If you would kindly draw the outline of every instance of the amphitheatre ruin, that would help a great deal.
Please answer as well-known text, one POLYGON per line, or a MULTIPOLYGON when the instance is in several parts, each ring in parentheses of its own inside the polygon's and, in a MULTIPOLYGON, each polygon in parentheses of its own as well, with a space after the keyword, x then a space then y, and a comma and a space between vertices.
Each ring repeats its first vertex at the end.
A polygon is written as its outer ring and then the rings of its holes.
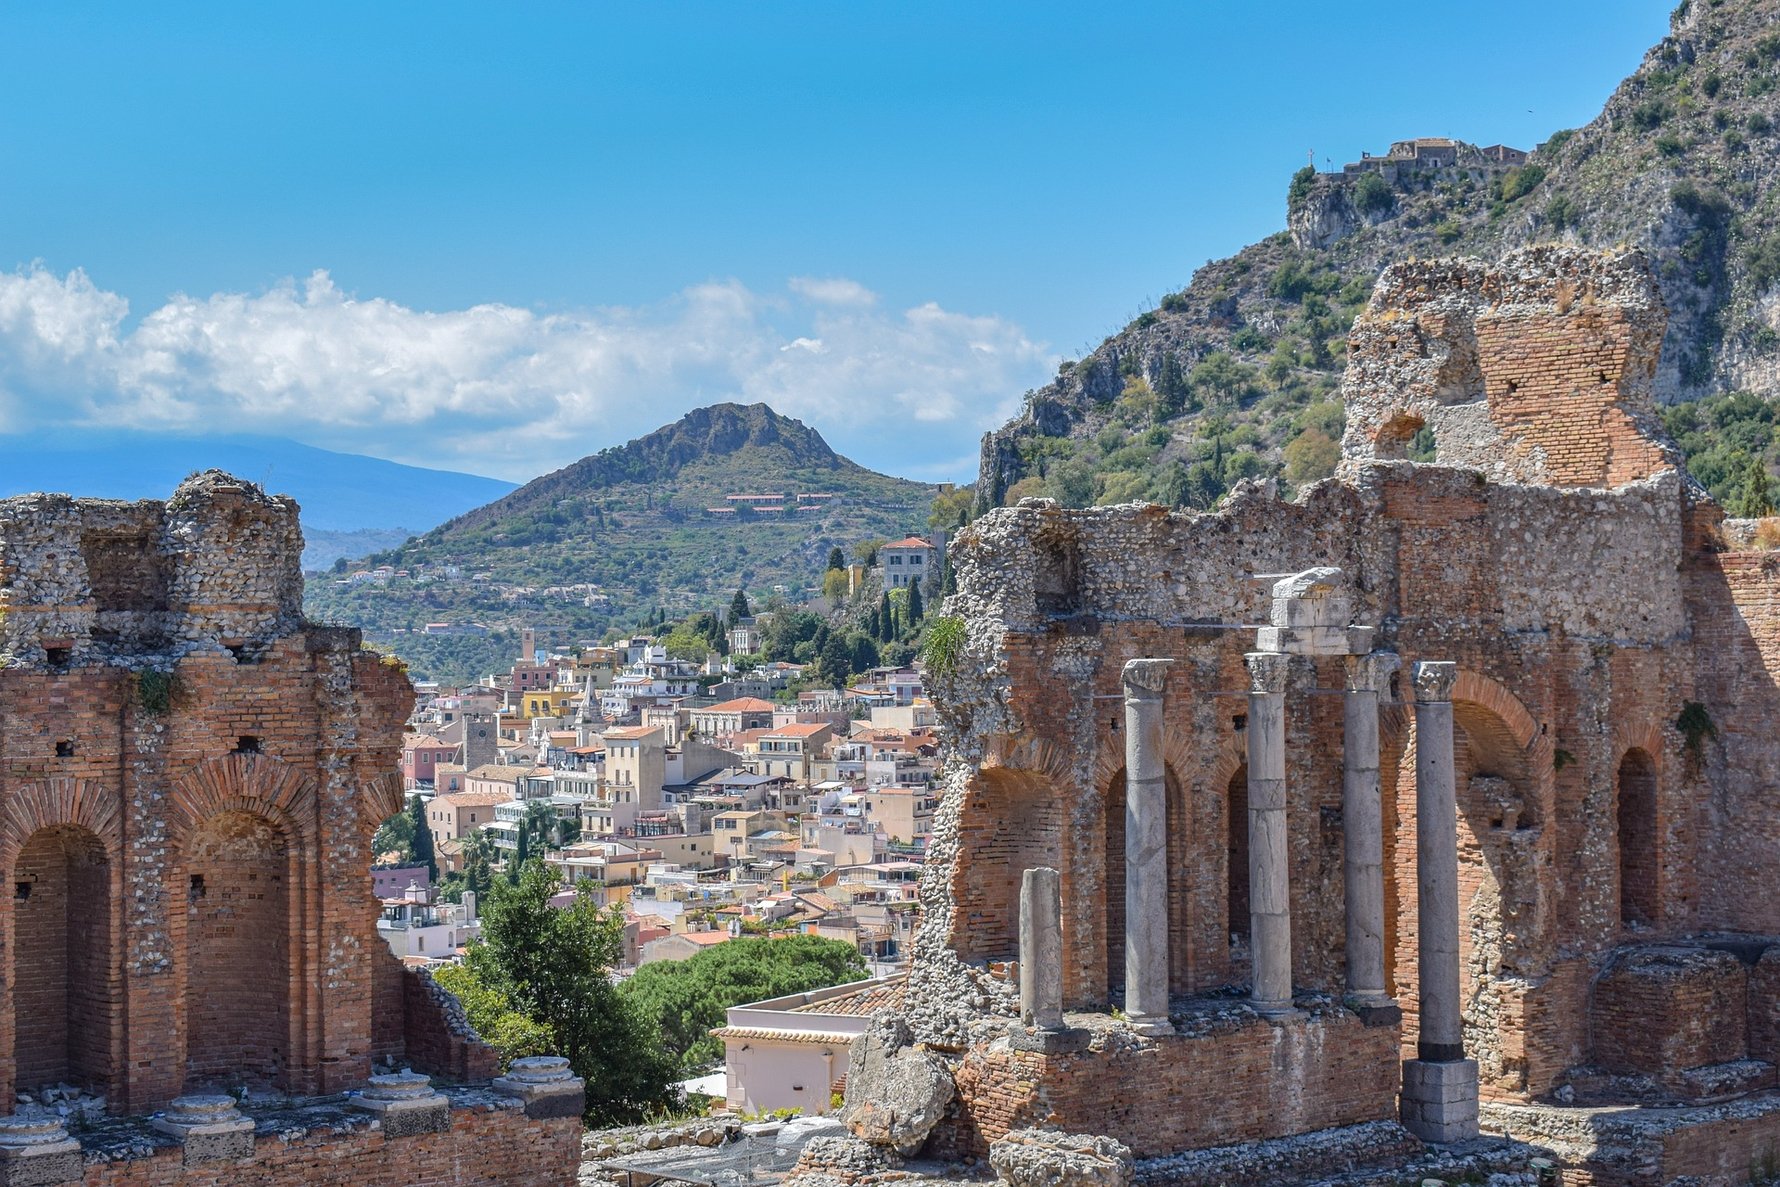
MULTIPOLYGON (((982 517, 954 543, 956 648, 930 654, 929 680, 947 739, 944 791, 921 889, 923 917, 902 1010, 879 1016, 853 1053, 842 1134, 811 1140, 792 1176, 806 1186, 989 1177, 1023 1187, 1476 1181, 1616 1186, 1749 1182, 1780 1159, 1780 795, 1780 560, 1758 523, 1730 519, 1688 476, 1661 428, 1652 388, 1666 315, 1642 256, 1540 246, 1499 261, 1410 261, 1387 269, 1351 338, 1342 469, 1290 501, 1251 481, 1210 514, 1027 501, 982 517), (1436 441, 1433 464, 1403 457, 1423 429, 1436 441)), ((296 505, 214 471, 186 481, 164 505, 33 496, 1 501, 0 838, 0 1184, 569 1184, 580 1159, 582 1084, 548 1056, 504 1075, 447 994, 387 955, 366 876, 372 830, 402 803, 396 753, 413 690, 351 631, 302 621, 296 505), (78 1085, 84 1123, 70 1128, 32 1099, 38 1084, 78 1085)))

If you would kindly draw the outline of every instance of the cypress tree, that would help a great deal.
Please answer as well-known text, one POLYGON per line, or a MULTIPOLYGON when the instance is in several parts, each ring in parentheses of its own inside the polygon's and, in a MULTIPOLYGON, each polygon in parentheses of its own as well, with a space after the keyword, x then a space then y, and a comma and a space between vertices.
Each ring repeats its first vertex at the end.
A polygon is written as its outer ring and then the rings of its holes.
POLYGON ((517 886, 523 868, 529 859, 529 848, 530 829, 528 821, 521 821, 515 856, 510 860, 507 872, 508 883, 517 886))
POLYGON ((435 882, 439 879, 432 834, 426 819, 425 802, 418 796, 412 796, 408 808, 413 825, 412 853, 415 861, 426 865, 430 880, 435 882))
POLYGON ((826 570, 844 570, 846 566, 844 555, 840 547, 836 546, 831 548, 827 561, 826 570))
POLYGON ((911 581, 908 586, 908 627, 912 630, 918 627, 924 614, 919 581, 911 581))
POLYGON ((1758 457, 1750 459, 1745 472, 1744 482, 1737 498, 1734 514, 1739 518, 1763 518, 1774 515, 1775 509, 1771 495, 1769 479, 1764 462, 1758 457))
POLYGON ((882 642, 892 642, 896 636, 895 616, 888 589, 883 592, 879 613, 880 632, 876 637, 882 642))

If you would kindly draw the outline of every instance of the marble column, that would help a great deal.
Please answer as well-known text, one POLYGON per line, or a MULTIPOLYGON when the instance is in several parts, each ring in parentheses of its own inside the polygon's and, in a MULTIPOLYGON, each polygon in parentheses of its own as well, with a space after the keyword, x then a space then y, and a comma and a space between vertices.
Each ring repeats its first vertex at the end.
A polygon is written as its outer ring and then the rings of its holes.
POLYGON ((1346 995, 1360 1006, 1384 1006, 1390 1001, 1385 983, 1384 920, 1383 829, 1379 769, 1379 700, 1399 662, 1397 656, 1386 651, 1347 658, 1344 703, 1343 821, 1346 916, 1346 995))
POLYGON ((1021 1018, 1023 1025, 1045 1031, 1061 1030, 1064 1025, 1062 1007, 1063 987, 1060 884, 1060 871, 1047 867, 1025 869, 1022 880, 1020 907, 1020 960, 1019 971, 1021 1018))
POLYGON ((1247 727, 1252 978, 1252 1005, 1264 1015, 1280 1015, 1292 1011, 1292 987, 1289 858, 1285 765, 1285 723, 1284 700, 1289 664, 1288 655, 1256 651, 1244 657, 1251 675, 1247 727))
POLYGON ((1126 790, 1125 1014, 1134 1028, 1145 1033, 1169 1032, 1169 948, 1167 799, 1163 739, 1163 695, 1170 659, 1135 659, 1126 664, 1121 675, 1125 696, 1126 790))
POLYGON ((1461 1009, 1456 789, 1454 764, 1452 691, 1457 675, 1456 663, 1419 661, 1414 668, 1416 744, 1419 1037, 1417 1060, 1406 1061, 1401 1102, 1403 1124, 1426 1142, 1465 1141, 1478 1135, 1478 1064, 1464 1057, 1461 1009))

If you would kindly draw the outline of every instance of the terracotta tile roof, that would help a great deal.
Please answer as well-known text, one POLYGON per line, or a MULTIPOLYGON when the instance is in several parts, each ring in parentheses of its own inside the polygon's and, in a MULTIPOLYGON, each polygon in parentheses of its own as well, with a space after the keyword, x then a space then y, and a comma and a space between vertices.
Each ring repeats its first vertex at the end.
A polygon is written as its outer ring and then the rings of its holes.
POLYGON ((762 736, 771 737, 810 737, 821 731, 832 731, 832 726, 827 723, 804 723, 786 725, 763 731, 762 736))
POLYGON ((512 793, 494 792, 458 792, 436 796, 434 802, 441 802, 454 808, 473 807, 489 807, 508 802, 513 799, 512 793))
POLYGON ((616 727, 608 729, 602 734, 605 739, 631 740, 643 738, 651 734, 659 732, 659 727, 651 726, 634 726, 632 727, 616 727))
POLYGON ((773 703, 759 698, 744 697, 719 703, 697 711, 702 712, 771 712, 775 707, 773 703))
POLYGON ((860 990, 792 1008, 789 1012, 855 1016, 869 1016, 883 1009, 901 1010, 906 978, 899 978, 891 983, 870 985, 860 990))
POLYGON ((932 543, 928 540, 911 536, 898 541, 880 546, 880 551, 887 549, 902 549, 909 548, 932 549, 932 543))
POLYGON ((521 775, 532 773, 532 768, 512 765, 486 764, 464 773, 464 779, 497 780, 516 784, 521 775))

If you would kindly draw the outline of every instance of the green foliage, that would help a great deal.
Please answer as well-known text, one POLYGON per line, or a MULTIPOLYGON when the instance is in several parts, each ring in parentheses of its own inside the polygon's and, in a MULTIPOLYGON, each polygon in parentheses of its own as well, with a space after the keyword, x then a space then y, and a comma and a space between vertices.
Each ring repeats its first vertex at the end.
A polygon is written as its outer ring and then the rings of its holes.
POLYGON ((867 973, 863 960, 854 945, 807 935, 793 935, 780 938, 734 939, 679 961, 660 961, 643 966, 625 983, 622 993, 627 1003, 658 1027, 664 1056, 677 1060, 682 1074, 691 1076, 722 1061, 724 1045, 708 1031, 723 1024, 728 1007, 863 979, 867 973))
POLYGON ((1638 130, 1646 132, 1652 131, 1659 127, 1669 118, 1670 110, 1667 103, 1659 99, 1650 99, 1635 107, 1630 114, 1631 121, 1638 130))
POLYGON ((409 855, 413 862, 426 865, 431 880, 438 880, 438 869, 434 847, 434 839, 426 817, 426 804, 419 795, 410 797, 407 807, 410 839, 409 855))
POLYGON ((1535 164, 1528 164, 1523 166, 1510 169, 1501 176, 1499 196, 1503 202, 1513 202, 1529 193, 1544 181, 1547 172, 1542 166, 1535 164))
POLYGON ((1395 204, 1395 197, 1388 183, 1376 172, 1367 172, 1362 174, 1353 187, 1352 201, 1356 209, 1367 215, 1381 215, 1391 210, 1395 204))
POLYGON ((1306 165, 1295 172, 1291 179, 1288 194, 1288 207, 1294 209, 1301 205, 1308 197, 1315 184, 1317 174, 1313 165, 1306 165))
POLYGON ((948 531, 964 526, 969 520, 970 511, 974 498, 974 486, 964 485, 949 491, 943 491, 936 495, 928 519, 928 525, 931 529, 948 531))
POLYGON ((470 948, 465 963, 479 984, 502 995, 513 1010, 550 1032, 551 1045, 587 1083, 587 1119, 596 1125, 641 1121, 651 1110, 674 1104, 675 1060, 662 1049, 655 1024, 615 989, 609 973, 622 955, 622 917, 616 912, 602 912, 585 891, 568 908, 552 908, 549 900, 561 889, 554 875, 540 860, 526 863, 516 884, 496 883, 482 909, 482 938, 470 948))
POLYGON ((168 713, 182 690, 179 678, 172 673, 151 669, 146 669, 135 673, 136 697, 139 706, 143 712, 153 716, 162 716, 168 713))
POLYGON ((1752 135, 1765 136, 1772 130, 1772 122, 1766 114, 1758 111, 1751 114, 1746 121, 1746 128, 1752 135))
POLYGON ((1733 515, 1740 518, 1756 519, 1775 515, 1775 508, 1770 489, 1770 481, 1765 463, 1758 457, 1751 457, 1745 466, 1740 489, 1731 509, 1733 515))
POLYGON ((415 861, 413 848, 416 825, 410 810, 404 809, 385 820, 379 827, 373 837, 372 850, 374 858, 393 852, 399 855, 399 863, 405 865, 415 861))
POLYGON ((957 665, 963 654, 967 636, 963 620, 953 616, 939 616, 930 621, 923 653, 923 657, 927 671, 940 676, 950 676, 956 671, 957 665))
POLYGON ((1548 152, 1557 150, 1574 137, 1576 133, 1575 129, 1562 129, 1552 134, 1540 148, 1548 152))
POLYGON ((1674 726, 1683 736, 1685 750, 1691 764, 1696 765, 1703 756, 1705 741, 1716 739, 1716 728, 1705 706, 1699 702, 1685 701, 1674 726))
POLYGON ((1194 390, 1211 393, 1220 402, 1229 405, 1238 404, 1252 393, 1257 372, 1254 367, 1239 362, 1226 352, 1214 350, 1195 366, 1190 375, 1190 383, 1194 390))
POLYGON ((1444 244, 1451 244, 1460 238, 1463 233, 1463 227, 1456 219, 1448 218, 1438 223, 1435 228, 1436 237, 1444 244))
POLYGON ((484 984, 470 966, 456 963, 435 969, 432 974, 436 982, 457 997, 476 1033, 499 1053, 503 1071, 516 1059, 554 1053, 554 1042, 550 1030, 517 1010, 507 995, 484 984))
POLYGON ((1318 428, 1308 428, 1297 435, 1284 447, 1285 471, 1286 477, 1293 482, 1301 484, 1312 482, 1332 476, 1340 460, 1341 452, 1339 443, 1318 428))
POLYGON ((1685 143, 1677 136, 1672 133, 1666 132, 1656 138, 1654 143, 1659 154, 1672 157, 1679 156, 1685 151, 1685 143))
POLYGON ((1771 233, 1764 236, 1746 252, 1745 259, 1751 281, 1758 290, 1764 290, 1780 279, 1780 233, 1771 233))
POLYGON ((1555 231, 1561 231, 1577 223, 1580 213, 1570 197, 1562 193, 1553 197, 1548 203, 1544 212, 1545 222, 1555 231))

